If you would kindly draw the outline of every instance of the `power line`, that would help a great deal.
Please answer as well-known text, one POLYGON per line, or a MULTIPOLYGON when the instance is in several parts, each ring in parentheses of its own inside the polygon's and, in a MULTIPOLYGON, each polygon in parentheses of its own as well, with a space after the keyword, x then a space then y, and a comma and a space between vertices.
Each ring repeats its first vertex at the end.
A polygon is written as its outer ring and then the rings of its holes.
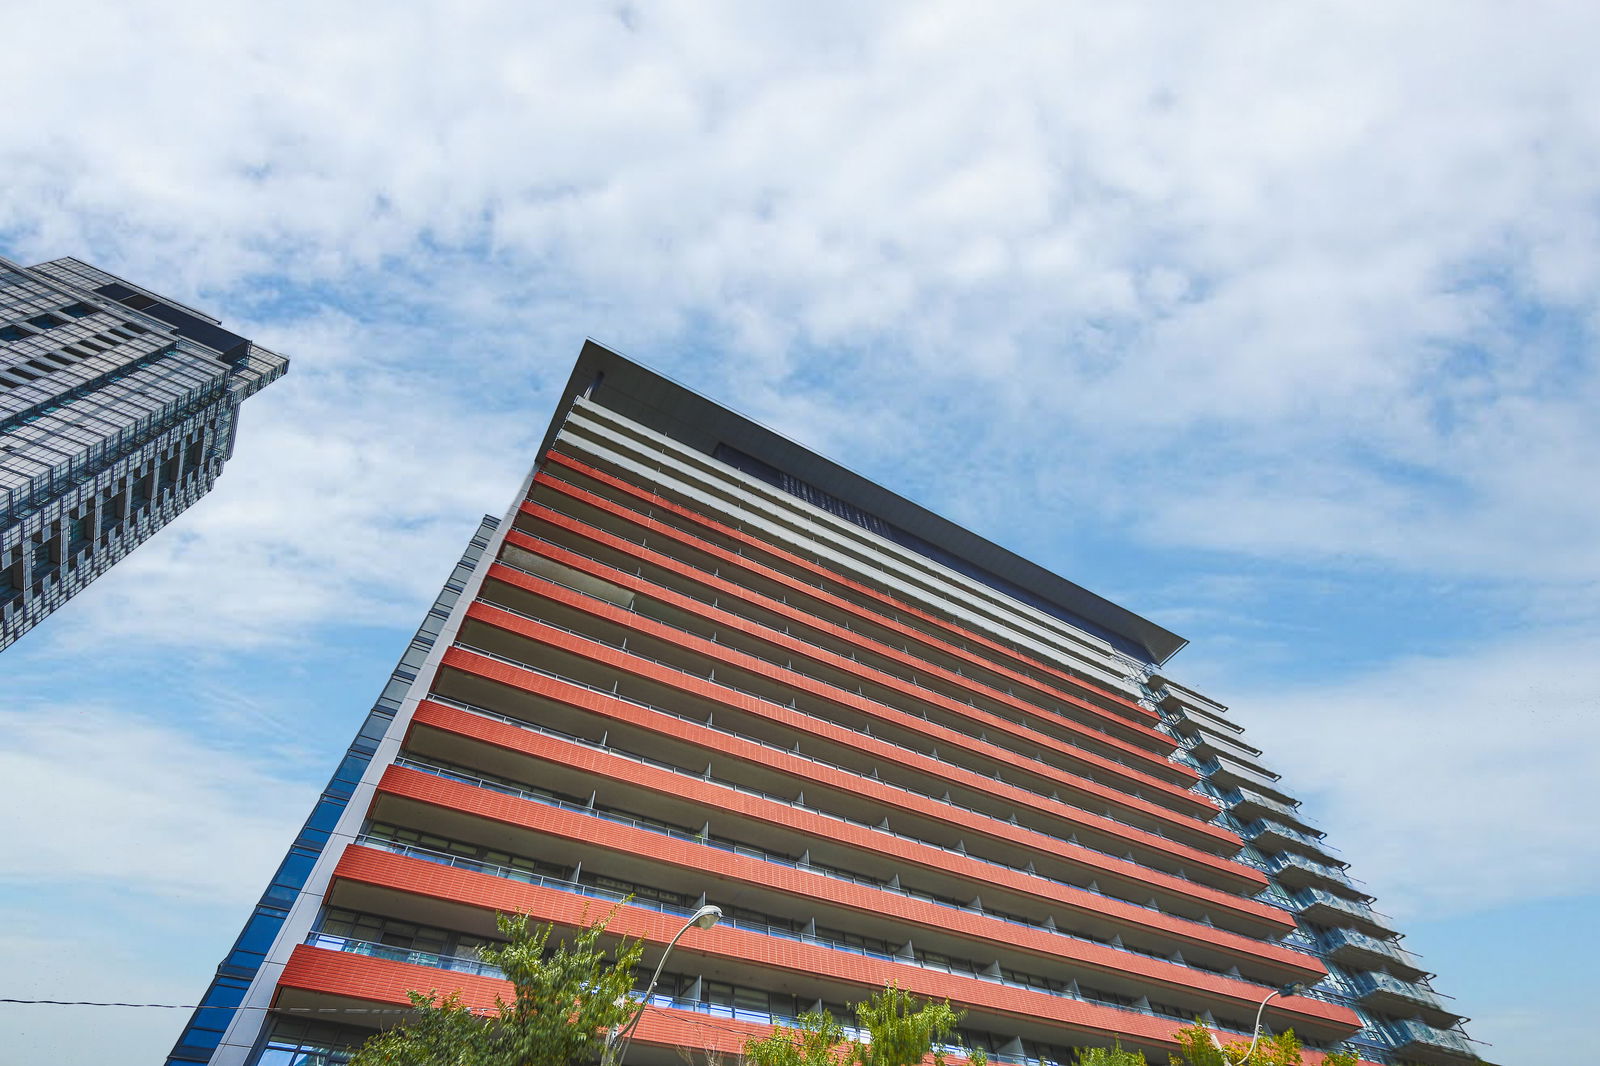
POLYGON ((357 1008, 335 1007, 235 1006, 193 1004, 143 1003, 112 1001, 70 1001, 43 999, 27 999, 0 997, 0 1003, 24 1005, 42 1005, 95 1007, 174 1009, 186 1010, 209 1009, 234 1011, 243 1010, 252 1010, 306 1013, 410 1014, 415 1012, 412 1008, 357 1008))

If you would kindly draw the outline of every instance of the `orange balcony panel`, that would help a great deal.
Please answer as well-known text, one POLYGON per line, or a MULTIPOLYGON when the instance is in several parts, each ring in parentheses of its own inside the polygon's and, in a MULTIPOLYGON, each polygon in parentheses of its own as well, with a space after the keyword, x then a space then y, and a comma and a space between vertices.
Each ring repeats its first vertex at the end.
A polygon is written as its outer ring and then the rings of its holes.
MULTIPOLYGON (((419 708, 412 725, 425 725, 533 757, 692 802, 704 808, 792 830, 813 838, 831 839, 860 850, 886 855, 913 865, 954 872, 976 883, 1007 884, 1039 896, 1081 895, 1084 891, 927 844, 858 826, 773 799, 763 799, 713 783, 437 704, 419 708)), ((1233 895, 1121 860, 1119 864, 1086 848, 1076 858, 1158 890, 1185 897, 1217 912, 1242 916, 1267 925, 1281 936, 1296 928, 1295 920, 1282 910, 1250 898, 1233 895)), ((894 798, 903 809, 914 809, 926 816, 969 828, 982 819, 958 810, 940 810, 941 804, 906 794, 894 798)), ((986 835, 1038 850, 1049 844, 1060 850, 1072 847, 1004 823, 996 823, 986 835)), ((812 774, 820 783, 849 788, 845 774, 812 764, 812 774)))
MULTIPOLYGON (((1266 875, 1244 865, 1170 839, 1135 828, 899 746, 778 705, 748 699, 738 707, 752 715, 790 727, 803 734, 817 736, 940 781, 969 788, 1159 852, 1193 866, 1200 866, 1236 878, 1249 895, 1266 888, 1266 875)), ((560 702, 705 747, 712 747, 741 759, 784 769, 796 778, 811 778, 816 762, 775 752, 770 748, 616 698, 593 699, 590 689, 531 671, 522 670, 461 648, 448 649, 443 665, 560 702)), ((864 785, 898 799, 902 791, 856 775, 849 787, 860 793, 864 785)), ((1061 847, 1059 840, 1047 840, 1042 846, 1061 847)), ((945 806, 939 808, 941 815, 955 809, 945 806)))
MULTIPOLYGON (((442 994, 459 992, 465 1005, 477 1011, 492 1011, 496 996, 510 997, 510 982, 304 945, 295 948, 278 981, 278 999, 289 998, 283 993, 306 993, 320 997, 335 997, 385 1005, 408 1006, 408 990, 435 990, 442 994)), ((653 1007, 646 1009, 633 1038, 635 1044, 718 1052, 736 1057, 747 1039, 771 1033, 771 1027, 722 1017, 709 1017, 690 1011, 653 1007)))
MULTIPOLYGON (((841 703, 870 716, 928 736, 940 745, 982 752, 985 757, 1047 779, 1053 783, 1176 826, 1189 833, 1205 836, 1236 852, 1242 844, 1237 835, 1206 820, 1216 815, 1217 807, 1200 794, 1169 789, 1162 794, 1181 799, 1196 809, 1186 814, 1022 756, 1008 749, 984 744, 971 737, 891 707, 830 686, 819 689, 832 702, 841 703)), ((545 542, 535 541, 512 529, 507 538, 511 544, 570 566, 588 562, 583 557, 545 542)), ((649 666, 632 656, 600 660, 674 686, 679 672, 649 666)), ((491 571, 493 578, 531 590, 548 583, 497 563, 491 571)), ((716 624, 747 631, 760 627, 702 604, 700 614, 716 624)), ((751 714, 764 714, 767 705, 728 688, 719 698, 722 703, 735 705, 751 714)), ((769 663, 761 671, 780 680, 791 676, 787 670, 774 674, 769 663)), ((624 622, 631 626, 640 620, 628 611, 624 622)), ((607 581, 630 575, 606 574, 607 581)), ((603 654, 602 646, 596 645, 595 655, 603 654)))
MULTIPOLYGON (((1127 969, 1127 961, 1107 962, 1112 956, 1081 956, 1083 950, 1113 950, 969 911, 947 907, 899 893, 829 877, 808 870, 738 854, 473 786, 405 767, 390 766, 378 784, 381 792, 623 854, 767 888, 798 897, 826 900, 840 906, 869 913, 892 912, 912 922, 1009 943, 1020 943, 1023 936, 1035 937, 1029 949, 1074 958, 1099 958, 1098 965, 1127 969)), ((1275 970, 1275 979, 1315 982, 1327 974, 1319 959, 1284 947, 1088 893, 1064 894, 1057 902, 1065 908, 1139 927, 1185 943, 1208 946, 1275 970)))
MULTIPOLYGON (((1165 802, 1197 818, 1210 819, 1218 813, 1216 805, 1201 794, 1039 732, 1008 719, 931 692, 922 692, 902 682, 900 687, 924 702, 944 708, 981 728, 1009 735, 1032 746, 1044 747, 1121 779, 1131 788, 1158 794, 1165 802)), ((776 682, 881 718, 885 705, 794 672, 771 666, 754 657, 739 653, 705 640, 703 654, 764 675, 776 682)), ((544 515, 550 522, 601 542, 618 539, 552 511, 544 515)), ((535 542, 514 530, 509 532, 506 541, 520 548, 535 542)), ((956 742, 971 748, 974 740, 950 730, 956 742)), ((679 643, 700 639, 676 636, 679 643)))
MULTIPOLYGON (((1065 685, 1111 703, 1133 716, 1133 720, 1119 716, 1118 722, 1147 730, 1160 717, 1145 707, 1066 672, 1038 658, 1009 647, 982 634, 939 617, 908 602, 861 583, 838 572, 750 534, 675 503, 553 449, 546 454, 548 460, 613 487, 650 508, 669 512, 702 528, 760 550, 787 564, 845 586, 895 612, 912 615, 960 640, 980 645, 994 654, 1042 672, 1065 685)), ((918 640, 937 646, 1037 690, 1046 692, 1103 715, 1103 709, 1067 691, 1045 687, 1036 679, 991 660, 978 660, 969 653, 922 631, 913 631, 918 640)), ((559 480, 541 472, 539 483, 554 486, 559 480)))
MULTIPOLYGON (((969 640, 996 654, 1046 673, 1060 682, 1107 700, 1148 723, 1159 717, 1133 701, 1019 651, 901 600, 790 551, 679 504, 594 467, 560 451, 551 450, 545 455, 549 461, 619 490, 653 509, 670 512, 703 528, 759 549, 791 566, 828 579, 904 615, 911 615, 963 640, 969 640)), ((1099 708, 1065 691, 1046 688, 1036 680, 1002 665, 984 660, 984 666, 1032 688, 1069 700, 1099 712, 1099 708)), ((937 638, 922 634, 922 639, 941 644, 937 638)), ((956 648, 950 648, 954 654, 972 658, 956 648)))
MULTIPOLYGON (((841 703, 840 696, 868 699, 850 690, 774 664, 756 656, 680 630, 609 603, 497 563, 491 570, 492 578, 586 614, 661 639, 721 663, 766 677, 770 680, 841 703)), ((1189 796, 1194 794, 1148 774, 1148 767, 1119 762, 1059 740, 947 696, 791 638, 772 641, 789 650, 969 720, 983 728, 1009 726, 1009 732, 1085 762, 1106 773, 1116 775, 1134 787, 1159 789, 1163 795, 1189 796)), ((732 627, 766 639, 762 627, 738 619, 732 627)), ((707 606, 687 607, 708 620, 715 617, 707 606)), ((515 544, 522 547, 520 534, 515 544)))
MULTIPOLYGON (((821 630, 834 638, 904 665, 917 674, 932 677, 1014 709, 1032 720, 1041 721, 1110 747, 1143 765, 1145 772, 1190 772, 1166 759, 1177 747, 1177 741, 1155 733, 1161 742, 1159 751, 1137 746, 1096 727, 1086 726, 941 666, 917 658, 903 651, 711 575, 704 574, 632 542, 608 543, 607 545, 637 559, 645 559, 704 585, 701 577, 712 576, 719 597, 726 594, 821 630)), ((562 552, 564 564, 705 618, 728 618, 730 624, 776 647, 826 664, 835 669, 902 691, 913 692, 920 698, 966 708, 966 704, 896 676, 667 589, 657 584, 570 552, 562 552)), ((524 534, 513 531, 517 548, 544 555, 560 549, 555 544, 532 546, 524 534)))
MULTIPOLYGON (((793 778, 798 789, 810 782, 819 787, 848 791, 883 804, 887 808, 932 819, 973 834, 1042 853, 1063 856, 1104 875, 1128 879, 1194 900, 1219 911, 1276 921, 1282 933, 1294 927, 1292 918, 1255 900, 1225 892, 995 819, 778 751, 710 732, 704 739, 706 751, 750 761, 793 778)), ((569 766, 580 752, 603 756, 612 771, 625 773, 634 760, 542 735, 441 704, 424 702, 416 710, 412 724, 429 726, 569 766)), ((673 789, 675 774, 647 767, 657 778, 657 790, 686 796, 687 790, 673 789)), ((726 805, 734 804, 736 794, 720 785, 689 782, 694 788, 707 787, 726 805)), ((612 702, 606 695, 574 691, 579 707, 612 702)), ((673 734, 692 741, 693 724, 667 718, 673 734)), ((774 807, 765 814, 785 816, 795 810, 777 801, 762 801, 774 807)))
MULTIPOLYGON (((1058 996, 856 954, 722 924, 711 930, 691 930, 679 944, 684 952, 750 962, 761 967, 875 987, 892 980, 901 987, 932 997, 948 997, 959 1005, 1066 1021, 1068 1012, 1090 1005, 1058 996)), ((594 901, 587 897, 353 845, 344 852, 334 877, 488 910, 529 914, 562 927, 573 927, 595 917, 594 901)), ((1169 983, 1176 975, 1184 987, 1221 993, 1229 1009, 1244 1009, 1260 1002, 1260 987, 1157 963, 1145 969, 1161 971, 1169 983)), ((621 906, 607 928, 618 934, 664 945, 682 924, 678 917, 639 907, 621 906)), ((1359 1028, 1359 1020, 1352 1010, 1299 996, 1280 1010, 1323 1027, 1342 1027, 1347 1034, 1359 1028)), ((1111 1012, 1126 1024, 1125 1012, 1111 1012)))
MULTIPOLYGON (((314 997, 332 997, 388 1006, 407 1006, 411 989, 437 989, 440 993, 459 992, 465 1006, 484 1013, 493 1009, 496 997, 510 998, 510 982, 302 945, 295 948, 278 981, 278 999, 296 991, 314 997)), ((748 1039, 770 1034, 770 1026, 687 1011, 653 1006, 645 1009, 633 1039, 635 1044, 719 1052, 736 1057, 748 1039)), ((1141 1029, 1122 1021, 1125 1013, 1086 1004, 1076 1004, 1083 1013, 1076 1030, 1101 1037, 1122 1036, 1176 1049, 1172 1036, 1179 1024, 1164 1019, 1129 1016, 1141 1029), (1100 1015, 1117 1015, 1113 1020, 1100 1015)), ((1305 1066, 1320 1066, 1325 1057, 1315 1052, 1305 1053, 1305 1066)))
MULTIPOLYGON (((881 721, 927 736, 940 746, 964 749, 1075 791, 1207 837, 1236 850, 1243 845, 1231 831, 1148 800, 1033 759, 950 728, 862 696, 813 681, 807 691, 881 721)), ((481 621, 553 647, 572 648, 585 658, 671 688, 693 693, 754 715, 768 715, 777 704, 704 680, 590 640, 574 644, 571 634, 478 602, 471 606, 481 621)), ((761 672, 782 683, 805 678, 766 663, 761 672)), ((1177 792, 1184 797, 1204 802, 1196 792, 1177 792)), ((491 572, 517 576, 517 571, 501 567, 491 572)), ((814 722, 809 715, 801 715, 808 722, 814 722)))

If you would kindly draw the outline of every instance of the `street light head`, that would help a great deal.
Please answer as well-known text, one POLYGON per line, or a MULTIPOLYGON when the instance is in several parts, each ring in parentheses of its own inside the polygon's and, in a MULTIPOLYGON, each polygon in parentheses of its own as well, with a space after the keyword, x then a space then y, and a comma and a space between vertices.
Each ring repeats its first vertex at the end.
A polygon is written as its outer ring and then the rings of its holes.
POLYGON ((707 905, 698 909, 689 921, 695 927, 702 930, 709 929, 716 925, 722 916, 722 912, 719 907, 712 905, 707 905))
POLYGON ((1287 997, 1299 995, 1307 990, 1307 985, 1300 982, 1291 982, 1282 986, 1279 990, 1280 995, 1287 997))

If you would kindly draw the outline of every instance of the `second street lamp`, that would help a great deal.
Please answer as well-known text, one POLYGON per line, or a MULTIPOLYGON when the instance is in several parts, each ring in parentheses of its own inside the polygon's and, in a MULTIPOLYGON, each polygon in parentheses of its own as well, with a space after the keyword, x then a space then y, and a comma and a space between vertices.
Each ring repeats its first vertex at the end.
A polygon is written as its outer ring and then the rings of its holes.
POLYGON ((676 943, 690 928, 709 929, 715 925, 722 915, 720 908, 713 905, 707 905, 699 908, 672 937, 662 955, 647 987, 639 1010, 625 1027, 608 1037, 602 1058, 603 1066, 616 1066, 620 1064, 631 1042, 632 1035, 653 993, 668 957, 676 943))
POLYGON ((1292 982, 1272 991, 1260 1003, 1253 1028, 1251 1042, 1244 1056, 1236 1063, 1231 1062, 1215 1034, 1211 1033, 1211 1041, 1225 1061, 1229 1062, 1231 1066, 1246 1066, 1253 1055, 1261 1034, 1261 1024, 1266 1005, 1274 998, 1281 996, 1285 997, 1297 995, 1305 991, 1307 986, 1297 982, 1292 982))

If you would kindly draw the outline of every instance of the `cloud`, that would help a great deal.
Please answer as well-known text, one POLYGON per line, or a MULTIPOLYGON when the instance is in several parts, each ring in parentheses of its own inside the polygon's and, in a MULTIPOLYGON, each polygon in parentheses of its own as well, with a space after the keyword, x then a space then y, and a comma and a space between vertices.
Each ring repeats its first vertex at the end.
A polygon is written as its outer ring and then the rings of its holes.
POLYGON ((315 797, 316 786, 263 758, 200 741, 183 729, 105 707, 61 705, 0 709, 0 726, 8 740, 0 764, 9 797, 0 818, 0 833, 8 842, 8 859, 0 884, 10 888, 101 886, 143 897, 229 906, 242 915, 267 882, 315 797))
POLYGON ((107 638, 218 648, 305 641, 324 620, 361 624, 414 624, 487 509, 501 513, 531 457, 534 425, 526 416, 452 401, 438 383, 452 367, 396 365, 398 326, 374 327, 326 314, 282 324, 275 332, 292 352, 301 341, 314 355, 243 406, 237 449, 212 494, 97 581, 93 595, 74 602, 59 620, 61 649, 70 655, 107 638))
MULTIPOLYGON (((1446 25, 1422 6, 1265 12, 1251 5, 1216 9, 839 5, 803 18, 740 5, 663 4, 618 11, 423 4, 401 22, 374 4, 253 7, 150 0, 136 5, 79 5, 74 93, 41 94, 0 118, 0 229, 16 254, 79 253, 224 314, 248 307, 254 335, 298 358, 290 379, 254 402, 224 487, 184 529, 129 563, 169 598, 204 565, 226 569, 263 607, 254 621, 228 600, 167 611, 152 636, 279 631, 295 619, 396 618, 393 574, 417 575, 451 554, 464 515, 502 507, 536 434, 498 417, 515 394, 521 420, 542 421, 550 394, 523 375, 559 375, 588 332, 768 421, 921 479, 923 499, 955 509, 971 484, 925 458, 963 448, 1006 470, 1056 470, 1045 496, 1088 500, 1144 541, 1318 562, 1335 559, 1556 585, 1595 578, 1600 494, 1583 491, 1584 457, 1600 449, 1595 359, 1600 79, 1583 48, 1600 19, 1589 6, 1456 4, 1446 25), (943 413, 900 433, 885 409, 943 413)), ((48 79, 61 16, 36 8, 9 24, 19 79, 48 79)))
POLYGON ((1404 658, 1344 682, 1281 686, 1271 691, 1240 689, 1231 704, 1237 720, 1250 725, 1249 737, 1306 804, 1306 810, 1353 863, 1352 874, 1365 880, 1384 910, 1402 920, 1472 912, 1501 904, 1573 897, 1600 891, 1600 854, 1585 801, 1600 770, 1600 640, 1591 633, 1547 632, 1449 655, 1404 658))

